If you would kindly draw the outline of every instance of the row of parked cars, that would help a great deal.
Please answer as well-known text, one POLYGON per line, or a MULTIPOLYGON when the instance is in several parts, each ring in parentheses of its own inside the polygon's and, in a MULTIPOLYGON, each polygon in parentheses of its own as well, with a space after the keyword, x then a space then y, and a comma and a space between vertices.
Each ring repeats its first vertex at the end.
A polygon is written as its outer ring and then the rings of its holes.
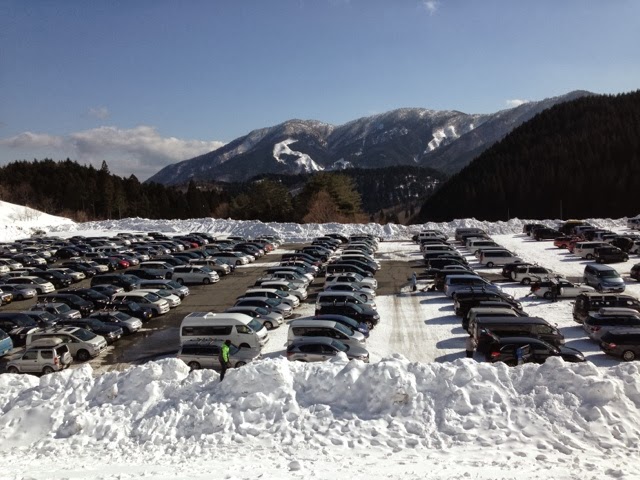
POLYGON ((378 245, 376 239, 367 235, 346 237, 336 233, 313 239, 311 244, 293 252, 283 254, 281 263, 268 268, 245 293, 238 297, 234 305, 221 313, 205 312, 193 312, 183 319, 180 332, 181 348, 178 356, 193 369, 207 367, 220 368, 219 353, 223 341, 230 340, 233 346, 230 355, 231 366, 240 366, 251 360, 260 358, 262 347, 269 341, 268 330, 280 327, 299 305, 308 299, 308 288, 318 275, 326 274, 323 290, 316 295, 315 315, 288 321, 287 358, 293 361, 322 361, 344 352, 348 357, 368 362, 369 355, 364 346, 371 329, 379 322, 379 316, 375 310, 375 292, 377 285, 373 275, 380 265, 373 256, 378 245))
MULTIPOLYGON (((476 351, 484 355, 489 362, 502 361, 510 365, 525 362, 544 362, 549 356, 559 356, 568 361, 577 362, 584 361, 584 355, 577 350, 564 346, 565 340, 557 328, 542 318, 529 316, 522 308, 521 303, 506 293, 497 285, 488 281, 478 274, 469 265, 465 257, 471 254, 478 256, 478 249, 485 248, 495 249, 500 247, 483 230, 475 228, 458 228, 455 233, 456 246, 442 232, 439 237, 421 241, 421 250, 435 253, 427 261, 426 275, 434 280, 432 289, 442 291, 453 300, 455 314, 462 317, 462 326, 473 339, 476 351), (435 256, 438 251, 447 253, 443 255, 435 256)), ((524 275, 523 271, 516 270, 513 276, 524 275)), ((508 264, 516 266, 523 262, 519 261, 508 264)))
MULTIPOLYGON (((0 354, 8 353, 14 346, 26 345, 26 350, 21 357, 11 360, 6 367, 9 372, 35 372, 46 373, 64 368, 70 363, 63 354, 66 348, 72 357, 82 362, 100 354, 108 344, 139 330, 143 323, 155 316, 163 315, 180 304, 190 293, 185 283, 209 284, 214 282, 184 276, 177 268, 192 268, 192 263, 209 275, 214 274, 217 282, 219 278, 213 270, 199 266, 194 262, 210 261, 207 251, 215 252, 215 238, 206 239, 204 234, 197 245, 192 241, 191 250, 178 249, 170 255, 163 251, 158 252, 166 270, 163 274, 148 278, 143 268, 131 268, 123 272, 91 273, 90 288, 47 289, 48 293, 38 294, 38 303, 30 309, 22 312, 0 312, 0 354), (175 280, 170 279, 174 272, 179 277, 175 280), (170 270, 172 264, 177 269, 170 270)), ((5 280, 29 277, 23 273, 55 272, 54 268, 22 270, 15 268, 5 280)), ((257 239, 247 243, 264 244, 265 250, 272 251, 277 241, 273 239, 257 239)), ((246 242, 240 239, 221 241, 225 246, 246 242)), ((128 239, 130 249, 146 240, 142 237, 139 243, 128 239)), ((85 257, 77 257, 68 261, 84 263, 85 257)), ((230 264, 225 264, 228 272, 232 270, 230 264)), ((262 249, 257 255, 265 254, 262 249)))
MULTIPOLYGON (((583 274, 584 285, 572 283, 562 278, 549 269, 537 265, 518 263, 505 266, 502 273, 504 277, 519 281, 523 284, 531 284, 532 293, 547 298, 575 298, 573 309, 573 319, 582 325, 588 337, 597 342, 603 352, 629 361, 635 359, 640 353, 640 301, 631 295, 625 294, 625 283, 617 270, 610 266, 602 263, 586 264, 583 274)), ((570 234, 571 242, 567 245, 563 244, 558 237, 554 241, 559 248, 566 248, 585 259, 596 259, 598 247, 594 247, 592 240, 600 235, 606 235, 601 240, 627 237, 616 233, 611 235, 609 231, 596 228, 585 222, 579 221, 569 221, 559 226, 559 231, 570 234)))

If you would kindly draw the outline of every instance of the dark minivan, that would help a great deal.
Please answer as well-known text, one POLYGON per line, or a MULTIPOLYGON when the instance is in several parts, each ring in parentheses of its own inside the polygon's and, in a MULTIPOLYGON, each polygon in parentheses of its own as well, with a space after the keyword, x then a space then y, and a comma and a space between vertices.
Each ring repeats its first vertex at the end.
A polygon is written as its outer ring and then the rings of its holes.
POLYGON ((485 353, 489 350, 494 342, 492 334, 501 337, 507 336, 510 337, 523 336, 539 338, 555 346, 562 346, 565 342, 564 336, 560 333, 558 329, 550 324, 544 319, 537 317, 488 317, 479 319, 472 325, 470 325, 470 334, 476 339, 478 352, 485 353))
POLYGON ((38 296, 38 303, 63 303, 67 305, 71 308, 79 311, 83 317, 90 315, 95 309, 93 302, 86 300, 77 295, 69 293, 51 293, 38 296))
POLYGON ((603 308, 608 308, 613 307, 634 309, 640 312, 640 301, 631 295, 611 293, 581 293, 576 298, 573 309, 573 320, 578 323, 583 323, 588 316, 590 312, 596 312, 603 308))
POLYGON ((600 339, 600 347, 603 352, 609 355, 619 357, 623 360, 627 361, 631 361, 637 358, 640 353, 640 333, 636 330, 630 330, 628 331, 620 330, 605 333, 600 339))

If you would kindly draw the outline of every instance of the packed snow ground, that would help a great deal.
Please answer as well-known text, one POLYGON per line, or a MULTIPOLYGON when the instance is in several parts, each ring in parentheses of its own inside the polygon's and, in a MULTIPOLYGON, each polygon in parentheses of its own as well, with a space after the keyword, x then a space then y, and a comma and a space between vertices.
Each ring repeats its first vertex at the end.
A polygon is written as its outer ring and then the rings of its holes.
MULTIPOLYGON (((146 477, 155 479, 334 478, 481 479, 538 478, 574 479, 637 478, 640 390, 638 363, 622 363, 604 356, 571 319, 571 303, 524 299, 524 309, 559 325, 570 346, 583 350, 589 361, 583 364, 566 364, 555 358, 540 366, 530 364, 515 368, 462 359, 464 336, 450 301, 437 292, 401 293, 376 298, 382 321, 368 340, 372 363, 348 362, 343 358, 324 364, 292 364, 280 356, 286 337, 286 327, 273 331, 263 362, 230 371, 222 384, 214 371, 191 372, 179 360, 167 359, 97 376, 88 365, 45 377, 0 374, 0 478, 23 479, 77 478, 121 479, 146 477)), ((304 241, 326 232, 369 232, 395 242, 382 242, 378 257, 383 260, 419 260, 418 247, 407 239, 420 228, 439 228, 451 234, 457 226, 481 226, 522 257, 570 276, 579 276, 585 265, 545 242, 530 242, 519 233, 525 220, 491 223, 466 220, 420 226, 262 224, 257 222, 205 219, 172 222, 137 219, 79 224, 53 218, 30 225, 7 219, 3 241, 26 236, 34 226, 62 236, 123 231, 206 231, 218 236, 275 233, 290 241, 304 241)), ((625 220, 593 220, 597 225, 623 231, 625 220)), ((505 290, 522 298, 529 288, 505 282, 505 290)), ((636 259, 616 266, 625 276, 636 259)), ((639 295, 638 285, 627 280, 628 291, 639 295)), ((0 216, 9 207, 0 203, 0 216)))

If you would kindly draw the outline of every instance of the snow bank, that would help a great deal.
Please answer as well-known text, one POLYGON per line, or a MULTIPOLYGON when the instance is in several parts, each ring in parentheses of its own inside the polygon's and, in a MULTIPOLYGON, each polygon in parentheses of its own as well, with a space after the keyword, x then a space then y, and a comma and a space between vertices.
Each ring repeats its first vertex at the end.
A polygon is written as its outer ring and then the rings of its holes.
POLYGON ((48 226, 55 226, 59 227, 59 231, 63 231, 75 222, 66 218, 53 216, 28 207, 13 204, 8 202, 0 201, 0 242, 14 241, 19 238, 30 237, 37 230, 43 229, 48 232, 48 226))
MULTIPOLYGON (((70 226, 51 227, 51 232, 137 231, 141 232, 156 231, 173 234, 194 231, 200 231, 219 236, 236 235, 252 238, 262 235, 278 235, 288 242, 305 242, 327 233, 340 233, 347 236, 362 233, 371 234, 386 240, 405 240, 424 229, 438 229, 453 237, 456 228, 467 227, 484 228, 490 235, 522 233, 523 224, 535 222, 554 226, 562 220, 523 220, 515 218, 505 222, 489 222, 473 219, 460 219, 449 222, 435 223, 431 222, 423 224, 406 226, 394 224, 379 225, 374 223, 362 224, 351 224, 329 223, 322 224, 272 223, 265 223, 256 220, 248 221, 209 218, 180 220, 156 220, 136 218, 127 219, 81 223, 70 226)), ((592 223, 605 228, 623 228, 626 224, 626 219, 590 219, 592 223)))
POLYGON ((95 448, 107 449, 112 459, 141 456, 152 447, 153 456, 217 455, 216 446, 231 444, 322 447, 330 445, 384 449, 391 452, 403 449, 444 449, 455 446, 500 446, 565 454, 590 451, 636 454, 640 432, 640 387, 637 364, 623 364, 606 370, 590 364, 565 364, 554 357, 541 366, 530 364, 517 368, 478 363, 466 359, 448 363, 418 364, 395 355, 373 365, 347 361, 343 358, 324 364, 293 364, 284 359, 267 359, 231 372, 222 384, 213 370, 191 372, 180 360, 168 359, 94 377, 90 366, 37 378, 25 375, 0 374, 0 451, 4 454, 39 456, 95 448))

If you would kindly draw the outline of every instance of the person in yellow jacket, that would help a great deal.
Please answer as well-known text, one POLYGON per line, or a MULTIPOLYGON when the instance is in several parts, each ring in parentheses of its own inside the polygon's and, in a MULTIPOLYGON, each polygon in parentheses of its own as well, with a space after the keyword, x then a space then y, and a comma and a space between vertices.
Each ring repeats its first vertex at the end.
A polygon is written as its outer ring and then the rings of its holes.
POLYGON ((221 367, 220 380, 221 382, 224 378, 226 371, 231 365, 229 355, 231 342, 228 338, 221 347, 219 358, 220 363, 221 367))

